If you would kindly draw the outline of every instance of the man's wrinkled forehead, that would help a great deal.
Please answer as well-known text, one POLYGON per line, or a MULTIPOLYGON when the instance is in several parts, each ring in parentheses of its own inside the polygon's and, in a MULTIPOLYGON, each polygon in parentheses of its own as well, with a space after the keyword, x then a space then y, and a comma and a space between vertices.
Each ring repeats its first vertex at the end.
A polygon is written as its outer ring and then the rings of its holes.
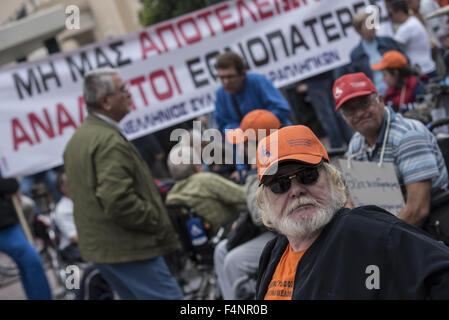
POLYGON ((366 94, 368 95, 359 96, 348 100, 342 104, 341 108, 344 109, 348 109, 357 108, 364 105, 370 101, 371 97, 374 94, 366 94))

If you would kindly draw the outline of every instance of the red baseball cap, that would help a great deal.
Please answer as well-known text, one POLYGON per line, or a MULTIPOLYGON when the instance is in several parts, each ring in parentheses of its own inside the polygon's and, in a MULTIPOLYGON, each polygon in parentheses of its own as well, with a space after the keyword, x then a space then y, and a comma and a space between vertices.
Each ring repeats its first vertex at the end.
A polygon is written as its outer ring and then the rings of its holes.
POLYGON ((337 79, 334 83, 333 90, 333 94, 336 104, 336 110, 338 110, 341 106, 344 103, 348 100, 357 97, 367 95, 373 93, 378 93, 373 83, 364 73, 360 72, 358 73, 348 74, 344 75, 337 79))
POLYGON ((277 165, 282 161, 290 160, 304 162, 302 163, 313 165, 319 164, 324 159, 330 161, 327 152, 324 146, 312 131, 308 127, 301 125, 284 127, 266 137, 260 141, 257 150, 257 166, 259 182, 265 175, 272 175, 276 173, 277 165))
POLYGON ((267 110, 263 109, 257 109, 250 112, 244 116, 241 122, 240 127, 226 132, 226 139, 229 143, 234 144, 238 144, 248 140, 249 139, 258 141, 258 136, 259 130, 266 130, 265 136, 269 135, 271 129, 279 129, 281 125, 280 121, 274 114, 267 110), (255 135, 251 133, 253 132, 246 131, 249 129, 254 130, 255 135))

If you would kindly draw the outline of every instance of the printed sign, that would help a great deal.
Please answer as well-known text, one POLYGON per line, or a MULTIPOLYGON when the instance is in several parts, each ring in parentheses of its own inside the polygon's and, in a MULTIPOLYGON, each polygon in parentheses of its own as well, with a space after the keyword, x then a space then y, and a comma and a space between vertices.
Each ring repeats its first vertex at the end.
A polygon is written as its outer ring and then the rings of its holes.
POLYGON ((376 205, 396 215, 397 216, 404 205, 404 202, 399 183, 392 163, 383 163, 381 167, 375 162, 368 162, 351 160, 349 169, 347 159, 339 159, 340 170, 343 172, 353 202, 356 207, 366 205, 376 205))

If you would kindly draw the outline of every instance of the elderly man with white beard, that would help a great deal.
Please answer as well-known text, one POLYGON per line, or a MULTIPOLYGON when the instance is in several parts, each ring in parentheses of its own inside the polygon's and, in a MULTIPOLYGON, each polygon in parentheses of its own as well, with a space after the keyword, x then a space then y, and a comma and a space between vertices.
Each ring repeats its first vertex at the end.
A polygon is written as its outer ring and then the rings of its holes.
POLYGON ((265 225, 280 234, 266 245, 260 259, 256 295, 256 299, 277 300, 316 299, 449 299, 449 248, 433 239, 426 233, 376 206, 363 206, 351 210, 344 207, 347 200, 346 187, 341 173, 331 164, 325 148, 309 128, 302 126, 289 126, 281 129, 260 142, 257 151, 258 177, 260 181, 258 201, 263 213, 262 218, 265 225))

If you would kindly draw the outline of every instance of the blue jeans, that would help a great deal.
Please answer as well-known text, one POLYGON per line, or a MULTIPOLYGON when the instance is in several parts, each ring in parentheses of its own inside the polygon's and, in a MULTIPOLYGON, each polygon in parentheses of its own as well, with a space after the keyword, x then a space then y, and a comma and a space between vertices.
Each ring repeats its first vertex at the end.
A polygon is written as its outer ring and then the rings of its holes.
POLYGON ((148 260, 123 263, 109 264, 95 264, 104 278, 116 293, 124 300, 183 300, 183 294, 175 279, 171 274, 163 258, 158 256, 157 258, 148 260))
POLYGON ((348 144, 352 135, 352 131, 345 121, 340 113, 335 111, 335 102, 332 93, 332 78, 325 79, 306 81, 308 88, 308 95, 316 113, 318 119, 329 139, 331 148, 343 148, 345 143, 348 144))
POLYGON ((51 291, 40 256, 33 246, 29 243, 24 234, 19 223, 12 226, 1 230, 0 231, 0 250, 10 256, 16 263, 19 269, 21 281, 25 292, 28 299, 35 300, 51 300, 52 296, 51 291))

